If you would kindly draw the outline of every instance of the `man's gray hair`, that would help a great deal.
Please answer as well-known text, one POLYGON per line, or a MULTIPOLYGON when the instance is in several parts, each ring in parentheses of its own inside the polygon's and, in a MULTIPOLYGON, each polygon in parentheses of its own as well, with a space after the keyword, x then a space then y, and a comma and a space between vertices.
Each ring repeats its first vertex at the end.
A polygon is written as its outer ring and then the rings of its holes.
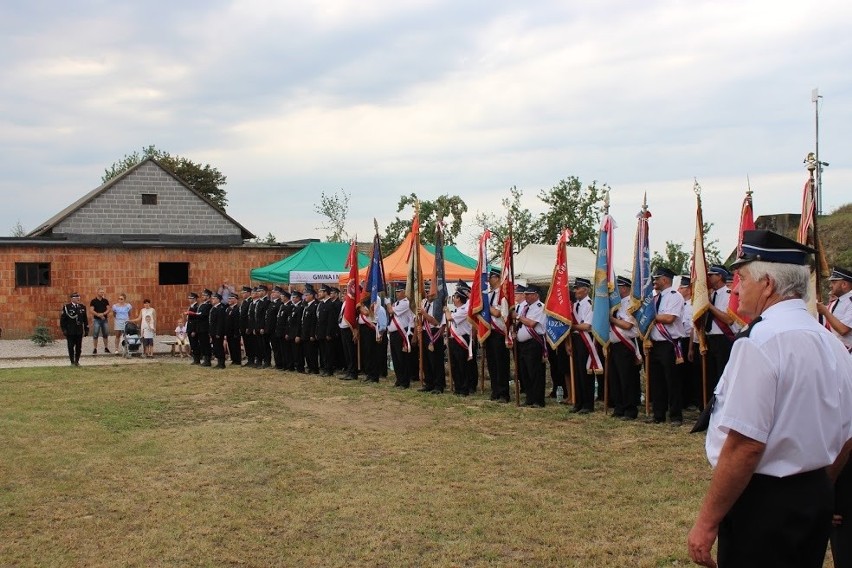
POLYGON ((754 281, 767 277, 774 283, 775 292, 780 295, 782 299, 798 298, 807 301, 809 296, 810 266, 800 265, 754 261, 739 268, 740 271, 747 271, 754 281))

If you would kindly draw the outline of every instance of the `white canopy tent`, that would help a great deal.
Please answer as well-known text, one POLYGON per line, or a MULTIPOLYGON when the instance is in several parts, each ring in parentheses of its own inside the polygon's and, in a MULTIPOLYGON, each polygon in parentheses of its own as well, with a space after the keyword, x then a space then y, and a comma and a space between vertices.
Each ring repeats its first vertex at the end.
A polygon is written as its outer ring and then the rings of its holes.
MULTIPOLYGON (((529 244, 515 256, 514 269, 516 282, 524 284, 532 284, 548 286, 550 284, 556 258, 556 250, 554 245, 547 244, 529 244)), ((596 254, 588 249, 583 247, 566 246, 566 250, 568 266, 568 275, 572 280, 577 277, 583 277, 593 281, 596 263, 596 254)), ((615 266, 615 274, 629 276, 632 271, 628 268, 615 266)))

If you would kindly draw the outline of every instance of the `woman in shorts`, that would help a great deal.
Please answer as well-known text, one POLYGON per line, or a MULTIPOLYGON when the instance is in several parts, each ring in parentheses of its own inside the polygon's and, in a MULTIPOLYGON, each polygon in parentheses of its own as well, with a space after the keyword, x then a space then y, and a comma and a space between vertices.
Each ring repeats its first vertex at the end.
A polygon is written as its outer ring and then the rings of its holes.
POLYGON ((112 311, 114 315, 115 350, 116 355, 120 355, 120 341, 121 335, 124 331, 126 323, 130 320, 132 305, 126 302, 126 294, 123 293, 119 295, 118 303, 112 305, 112 311))

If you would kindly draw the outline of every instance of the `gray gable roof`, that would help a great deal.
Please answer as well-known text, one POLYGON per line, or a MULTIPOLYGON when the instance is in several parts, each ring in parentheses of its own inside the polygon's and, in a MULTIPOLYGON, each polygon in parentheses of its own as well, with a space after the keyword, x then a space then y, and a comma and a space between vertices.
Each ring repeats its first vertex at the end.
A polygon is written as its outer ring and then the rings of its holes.
POLYGON ((27 237, 56 237, 80 238, 110 235, 127 237, 135 235, 146 236, 166 235, 198 241, 208 237, 233 241, 255 238, 253 234, 204 196, 193 189, 154 159, 147 158, 135 166, 91 191, 52 217, 27 235, 27 237), (142 193, 158 194, 157 206, 141 205, 142 193))

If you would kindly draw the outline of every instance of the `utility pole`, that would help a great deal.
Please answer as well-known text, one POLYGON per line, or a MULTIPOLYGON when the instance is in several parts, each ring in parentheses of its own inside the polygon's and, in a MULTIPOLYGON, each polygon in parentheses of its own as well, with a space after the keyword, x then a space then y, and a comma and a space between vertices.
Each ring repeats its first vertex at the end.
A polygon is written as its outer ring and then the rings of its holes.
POLYGON ((812 101, 815 106, 815 158, 816 166, 815 175, 816 197, 816 215, 823 215, 822 190, 822 177, 823 167, 829 166, 829 163, 820 161, 819 154, 819 109, 820 101, 823 97, 819 93, 818 87, 812 90, 812 101))

